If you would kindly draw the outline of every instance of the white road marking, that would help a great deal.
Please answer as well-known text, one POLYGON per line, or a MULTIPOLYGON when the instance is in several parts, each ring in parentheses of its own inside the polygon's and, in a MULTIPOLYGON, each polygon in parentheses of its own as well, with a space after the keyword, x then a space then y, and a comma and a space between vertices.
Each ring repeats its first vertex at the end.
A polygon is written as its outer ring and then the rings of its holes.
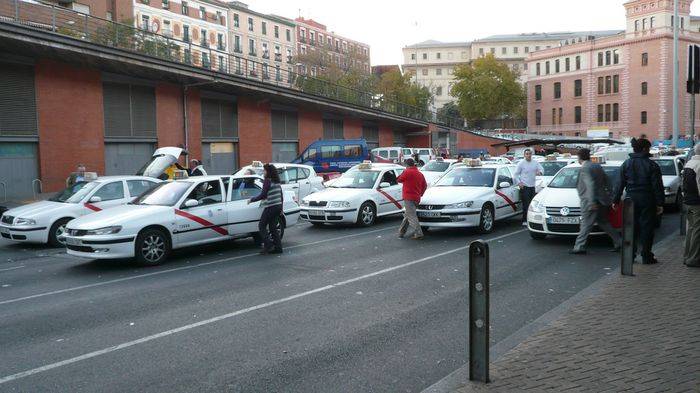
MULTIPOLYGON (((467 245, 409 262, 384 269, 343 281, 286 297, 239 310, 155 334, 78 356, 0 378, 0 384, 2 384, 26 377, 99 356, 131 347, 144 343, 202 326, 207 325, 269 307, 343 286, 359 281, 397 270, 468 249, 467 245)), ((484 241, 490 242, 524 232, 525 228, 484 241)))
MULTIPOLYGON (((191 269, 209 265, 232 261, 259 255, 257 252, 254 253, 219 259, 217 260, 200 263, 195 265, 185 266, 132 276, 101 282, 40 293, 32 295, 0 301, 0 305, 8 304, 59 294, 112 284, 142 278, 178 271, 191 269)), ((384 228, 332 238, 291 246, 284 247, 287 249, 293 249, 315 245, 370 234, 382 231, 395 230, 393 227, 384 228)))
POLYGON ((24 265, 20 265, 22 266, 18 266, 9 268, 0 269, 0 272, 5 271, 13 270, 23 268, 26 266, 24 265))

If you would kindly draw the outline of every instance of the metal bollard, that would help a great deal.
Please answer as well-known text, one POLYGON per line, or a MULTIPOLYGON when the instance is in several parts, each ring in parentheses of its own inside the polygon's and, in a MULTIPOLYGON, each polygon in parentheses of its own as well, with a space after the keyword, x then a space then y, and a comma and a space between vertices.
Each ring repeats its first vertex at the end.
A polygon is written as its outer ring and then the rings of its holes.
POLYGON ((470 242, 469 251, 469 380, 478 381, 485 383, 489 383, 489 330, 490 326, 489 313, 489 251, 488 244, 480 240, 470 242))
POLYGON ((680 236, 684 236, 686 235, 687 227, 687 222, 686 209, 684 204, 680 207, 679 211, 680 227, 680 236))
POLYGON ((621 263, 621 275, 633 276, 634 249, 635 237, 634 224, 635 226, 634 217, 634 201, 630 198, 625 198, 623 202, 623 215, 622 238, 621 263))

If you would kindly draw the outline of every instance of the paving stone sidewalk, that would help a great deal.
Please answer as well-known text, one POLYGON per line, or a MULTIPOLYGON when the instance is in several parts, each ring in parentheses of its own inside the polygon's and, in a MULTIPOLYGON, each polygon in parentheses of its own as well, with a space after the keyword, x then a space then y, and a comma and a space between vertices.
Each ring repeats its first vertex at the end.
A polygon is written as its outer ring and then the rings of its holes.
POLYGON ((675 236, 678 241, 673 240, 657 251, 658 265, 634 265, 635 277, 616 277, 597 294, 583 301, 558 319, 508 352, 491 365, 491 384, 468 383, 458 389, 457 393, 478 392, 538 392, 542 391, 563 392, 700 392, 700 268, 687 268, 682 263, 683 238, 675 236))

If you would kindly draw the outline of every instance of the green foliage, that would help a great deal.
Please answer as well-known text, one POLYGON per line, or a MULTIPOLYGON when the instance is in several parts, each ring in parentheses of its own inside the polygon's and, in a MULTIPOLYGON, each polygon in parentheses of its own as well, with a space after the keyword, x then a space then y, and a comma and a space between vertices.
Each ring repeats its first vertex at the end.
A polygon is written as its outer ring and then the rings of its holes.
POLYGON ((513 118, 523 114, 526 100, 524 89, 517 80, 518 74, 514 72, 505 64, 498 62, 491 53, 466 65, 458 66, 455 70, 454 74, 456 81, 450 94, 457 98, 459 110, 462 116, 470 122, 482 119, 513 118))
POLYGON ((437 110, 437 121, 441 123, 446 124, 450 126, 460 127, 464 126, 464 120, 460 112, 458 105, 454 101, 450 101, 437 110))

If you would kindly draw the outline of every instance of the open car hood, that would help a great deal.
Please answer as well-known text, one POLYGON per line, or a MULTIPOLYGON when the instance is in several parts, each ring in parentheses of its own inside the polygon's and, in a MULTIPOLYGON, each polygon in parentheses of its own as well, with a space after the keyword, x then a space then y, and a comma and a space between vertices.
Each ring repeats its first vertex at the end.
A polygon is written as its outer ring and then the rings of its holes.
POLYGON ((153 155, 150 161, 141 168, 135 175, 157 178, 163 174, 166 170, 168 168, 176 162, 183 151, 183 149, 178 147, 164 147, 156 150, 153 155))

